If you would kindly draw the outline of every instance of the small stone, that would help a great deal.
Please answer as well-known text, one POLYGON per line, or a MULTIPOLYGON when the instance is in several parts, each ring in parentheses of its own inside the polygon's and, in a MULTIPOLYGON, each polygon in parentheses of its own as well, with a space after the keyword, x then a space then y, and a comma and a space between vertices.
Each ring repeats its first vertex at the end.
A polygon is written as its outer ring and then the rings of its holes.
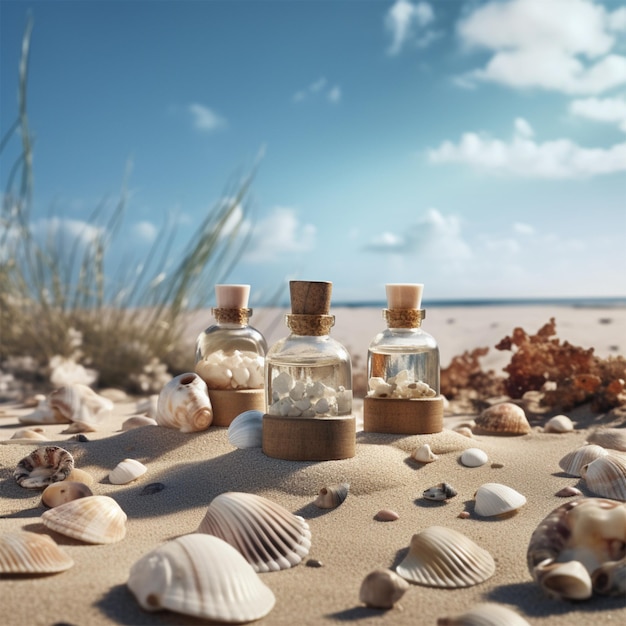
POLYGON ((469 519, 470 517, 470 513, 467 511, 461 511, 458 515, 457 517, 461 519, 469 519))
POLYGON ((496 469, 500 469, 504 467, 504 463, 494 462, 491 464, 491 468, 496 469))
POLYGON ((320 561, 316 559, 308 559, 305 564, 308 567, 315 568, 319 568, 323 567, 323 563, 320 561))
POLYGON ((395 521, 399 519, 399 514, 393 510, 387 509, 382 509, 375 514, 374 519, 377 521, 381 521, 386 522, 391 521, 395 521))

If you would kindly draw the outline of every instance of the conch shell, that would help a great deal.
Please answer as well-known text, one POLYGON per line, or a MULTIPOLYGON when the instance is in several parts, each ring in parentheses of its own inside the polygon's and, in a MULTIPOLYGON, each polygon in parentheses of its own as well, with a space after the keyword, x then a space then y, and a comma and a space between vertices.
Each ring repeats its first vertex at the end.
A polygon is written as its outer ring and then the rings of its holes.
POLYGON ((159 395, 157 409, 155 418, 158 424, 170 428, 175 428, 185 433, 206 430, 213 421, 213 413, 211 403, 209 398, 207 385, 197 373, 189 372, 175 377, 163 387, 159 395))

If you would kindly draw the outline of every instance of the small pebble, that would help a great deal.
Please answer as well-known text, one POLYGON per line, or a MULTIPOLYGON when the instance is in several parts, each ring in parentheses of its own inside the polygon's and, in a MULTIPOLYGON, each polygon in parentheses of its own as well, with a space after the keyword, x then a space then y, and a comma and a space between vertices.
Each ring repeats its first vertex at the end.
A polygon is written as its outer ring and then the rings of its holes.
POLYGON ((305 564, 307 567, 318 568, 319 568, 323 567, 323 563, 320 561, 316 559, 308 559, 305 564))
POLYGON ((394 521, 399 519, 399 514, 393 510, 387 509, 383 509, 378 511, 374 517, 375 520, 380 521, 394 521))
POLYGON ((577 488, 572 486, 567 486, 556 492, 556 497, 567 497, 578 496, 582 495, 582 491, 577 488))
POLYGON ((504 464, 502 463, 494 462, 491 464, 491 468, 496 469, 500 469, 504 467, 504 464))
POLYGON ((467 511, 461 511, 458 516, 458 518, 463 519, 467 519, 470 517, 470 513, 467 511))
POLYGON ((89 442, 90 440, 83 434, 77 434, 70 438, 71 440, 79 442, 89 442))
POLYGON ((152 495, 161 491, 166 488, 163 483, 156 482, 158 483, 151 483, 145 486, 140 493, 140 495, 152 495))

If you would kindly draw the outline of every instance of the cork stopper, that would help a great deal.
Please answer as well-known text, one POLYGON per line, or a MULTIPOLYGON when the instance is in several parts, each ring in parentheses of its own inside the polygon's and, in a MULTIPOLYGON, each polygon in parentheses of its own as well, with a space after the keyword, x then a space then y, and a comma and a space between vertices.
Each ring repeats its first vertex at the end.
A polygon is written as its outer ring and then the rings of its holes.
POLYGON ((332 287, 332 282, 316 281, 290 281, 290 293, 292 314, 301 315, 328 315, 330 311, 330 307, 332 287))
POLYGON ((216 308, 223 308, 244 309, 248 307, 248 302, 250 290, 250 285, 240 284, 222 284, 220 285, 215 285, 216 301, 216 308))
POLYGON ((387 300, 389 309, 420 309, 423 290, 424 285, 415 283, 388 283, 386 287, 387 300))

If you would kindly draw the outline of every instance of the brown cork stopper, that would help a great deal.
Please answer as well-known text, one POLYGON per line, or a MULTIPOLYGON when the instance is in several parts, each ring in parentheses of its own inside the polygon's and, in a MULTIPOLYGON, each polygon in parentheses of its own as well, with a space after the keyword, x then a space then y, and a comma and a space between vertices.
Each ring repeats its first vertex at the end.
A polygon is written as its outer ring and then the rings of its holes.
POLYGON ((250 290, 250 285, 240 284, 223 284, 219 285, 215 285, 216 301, 216 309, 246 309, 248 306, 248 302, 250 290))
POLYGON ((320 281, 290 281, 290 293, 292 313, 300 315, 329 315, 330 307, 332 288, 332 283, 320 281))

